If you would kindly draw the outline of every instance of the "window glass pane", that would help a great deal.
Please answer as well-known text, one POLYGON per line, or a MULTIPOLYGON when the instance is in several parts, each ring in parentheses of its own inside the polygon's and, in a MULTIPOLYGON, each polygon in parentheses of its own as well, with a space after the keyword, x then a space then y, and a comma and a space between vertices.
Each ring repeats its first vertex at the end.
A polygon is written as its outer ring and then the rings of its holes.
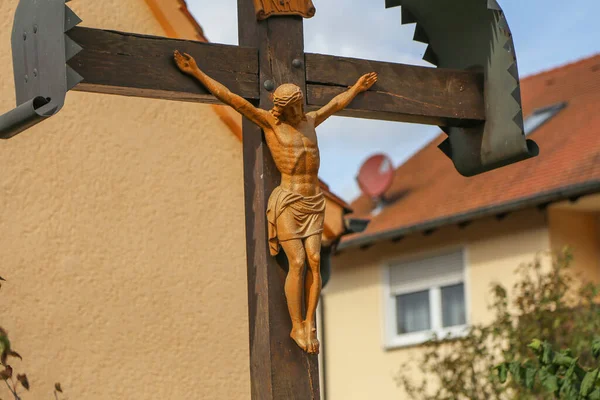
POLYGON ((551 110, 537 113, 530 116, 524 120, 524 130, 526 136, 531 133, 537 128, 553 116, 554 112, 551 110))
POLYGON ((430 329, 430 314, 429 291, 422 291, 413 293, 400 295, 396 296, 397 324, 397 330, 398 334, 403 334, 413 332, 428 330, 430 329))
POLYGON ((530 134, 547 121, 553 117, 561 110, 566 106, 566 103, 560 103, 538 110, 534 111, 533 114, 528 117, 524 119, 524 132, 526 136, 530 134))
POLYGON ((462 283, 456 285, 441 287, 442 305, 442 317, 443 327, 462 325, 466 324, 465 300, 464 291, 464 284, 462 283))

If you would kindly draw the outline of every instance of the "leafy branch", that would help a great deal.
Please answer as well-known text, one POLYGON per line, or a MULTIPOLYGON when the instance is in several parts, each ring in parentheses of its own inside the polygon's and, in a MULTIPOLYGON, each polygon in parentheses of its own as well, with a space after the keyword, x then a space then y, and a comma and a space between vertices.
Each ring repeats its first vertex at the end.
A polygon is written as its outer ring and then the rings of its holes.
MULTIPOLYGON (((10 341, 6 330, 0 327, 0 364, 4 369, 0 373, 0 379, 4 381, 8 389, 14 397, 15 400, 22 400, 18 393, 19 386, 27 390, 30 388, 29 381, 26 374, 17 374, 16 379, 13 379, 13 367, 8 362, 10 357, 22 360, 21 355, 12 349, 10 341)), ((0 277, 0 281, 6 282, 5 278, 0 277)))
MULTIPOLYGON (((29 392, 30 388, 29 379, 25 373, 14 375, 13 367, 9 364, 10 358, 23 360, 20 354, 13 349, 6 330, 0 327, 0 365, 3 369, 0 372, 0 380, 4 381, 9 391, 14 398, 14 400, 22 400, 19 392, 21 388, 29 392)), ((62 393, 62 389, 60 383, 56 383, 54 393, 55 399, 58 400, 58 393, 62 393)), ((0 277, 0 282, 5 282, 7 281, 4 278, 0 277)), ((0 283, 0 289, 3 285, 0 283)))
MULTIPOLYGON (((535 339, 528 346, 537 357, 538 363, 527 360, 523 362, 516 361, 500 363, 496 368, 501 383, 505 383, 510 375, 514 383, 531 391, 539 384, 548 393, 552 394, 556 399, 575 400, 600 400, 600 386, 599 367, 597 362, 595 368, 587 368, 579 364, 579 357, 574 357, 572 352, 569 348, 556 353, 548 342, 535 339)), ((591 353, 596 362, 600 357, 600 339, 596 339, 591 345, 591 353)))

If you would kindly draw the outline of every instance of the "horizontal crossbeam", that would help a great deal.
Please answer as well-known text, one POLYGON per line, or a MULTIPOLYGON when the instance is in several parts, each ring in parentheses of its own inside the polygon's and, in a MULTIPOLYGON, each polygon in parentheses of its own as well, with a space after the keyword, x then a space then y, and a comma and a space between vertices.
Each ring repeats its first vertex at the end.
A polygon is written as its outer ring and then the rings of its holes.
POLYGON ((178 70, 173 60, 174 49, 192 54, 200 67, 210 76, 223 84, 237 94, 249 99, 258 99, 258 53, 255 49, 236 46, 204 43, 188 40, 173 39, 89 28, 75 27, 67 34, 84 49, 67 63, 85 79, 72 90, 130 96, 207 103, 220 103, 213 95, 178 70))
POLYGON ((336 115, 364 118, 387 120, 446 126, 463 126, 485 121, 485 108, 482 85, 484 76, 480 73, 457 70, 443 69, 315 54, 306 54, 307 102, 310 108, 315 108, 323 105, 355 83, 359 76, 374 71, 378 73, 378 81, 371 90, 358 97, 344 110, 336 115))
MULTIPOLYGON (((87 28, 75 27, 68 35, 84 49, 67 63, 85 79, 73 90, 130 96, 208 103, 218 103, 217 99, 194 81, 180 72, 173 63, 172 54, 175 49, 192 54, 202 70, 235 93, 250 100, 259 100, 258 52, 253 48, 198 42, 87 28)), ((456 70, 442 69, 314 54, 305 54, 307 108, 314 110, 323 105, 353 84, 361 74, 374 71, 379 74, 378 83, 369 91, 358 96, 340 115, 354 117, 408 122, 446 126, 466 126, 485 121, 485 112, 481 73, 456 70)))

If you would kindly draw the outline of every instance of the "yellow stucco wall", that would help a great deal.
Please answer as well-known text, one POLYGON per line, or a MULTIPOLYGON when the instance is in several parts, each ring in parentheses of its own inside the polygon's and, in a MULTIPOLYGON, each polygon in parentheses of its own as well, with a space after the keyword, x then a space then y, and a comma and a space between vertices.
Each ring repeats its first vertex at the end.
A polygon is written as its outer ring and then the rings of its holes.
POLYGON ((600 210, 596 211, 592 210, 578 210, 576 206, 564 205, 557 205, 557 207, 550 207, 549 212, 549 224, 551 244, 553 249, 559 250, 565 246, 569 246, 573 254, 573 262, 572 267, 574 272, 580 275, 584 280, 600 281, 600 231, 599 214, 600 210))
MULTIPOLYGON (((208 106, 71 92, 61 113, 9 141, 0 141, 0 223, 2 235, 0 275, 9 280, 0 291, 1 304, 0 325, 6 329, 24 360, 13 365, 29 374, 33 391, 23 399, 50 399, 54 383, 60 380, 69 399, 249 399, 247 297, 243 219, 242 146, 208 106)), ((152 34, 163 33, 143 0, 70 1, 70 5, 88 26, 152 34)), ((0 0, 0 90, 0 113, 15 107, 9 34, 17 1, 0 0)), ((2 387, 0 397, 8 397, 2 387)))
POLYGON ((489 291, 491 282, 498 282, 510 287, 515 280, 514 271, 521 263, 533 261, 537 251, 549 250, 549 237, 544 214, 534 209, 509 215, 500 222, 494 218, 477 221, 462 230, 453 225, 434 232, 431 236, 412 235, 397 243, 386 242, 364 250, 347 251, 334 259, 334 269, 331 281, 324 291, 326 365, 328 400, 403 399, 402 393, 393 380, 403 362, 418 359, 419 347, 385 350, 384 343, 383 269, 386 263, 408 255, 421 254, 425 255, 446 248, 464 247, 466 254, 466 278, 468 319, 473 322, 483 322, 490 317, 487 307, 491 299, 489 291))

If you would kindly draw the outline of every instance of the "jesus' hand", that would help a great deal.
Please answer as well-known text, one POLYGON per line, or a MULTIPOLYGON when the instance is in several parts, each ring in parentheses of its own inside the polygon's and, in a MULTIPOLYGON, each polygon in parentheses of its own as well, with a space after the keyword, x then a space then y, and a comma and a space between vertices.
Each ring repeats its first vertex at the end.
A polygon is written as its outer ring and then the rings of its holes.
POLYGON ((373 72, 364 75, 358 79, 357 83, 355 85, 361 93, 362 92, 366 91, 369 89, 376 83, 378 78, 377 73, 373 72))
POLYGON ((192 74, 199 70, 199 69, 193 57, 186 53, 182 54, 176 50, 174 53, 174 58, 177 65, 180 70, 188 74, 192 74))

